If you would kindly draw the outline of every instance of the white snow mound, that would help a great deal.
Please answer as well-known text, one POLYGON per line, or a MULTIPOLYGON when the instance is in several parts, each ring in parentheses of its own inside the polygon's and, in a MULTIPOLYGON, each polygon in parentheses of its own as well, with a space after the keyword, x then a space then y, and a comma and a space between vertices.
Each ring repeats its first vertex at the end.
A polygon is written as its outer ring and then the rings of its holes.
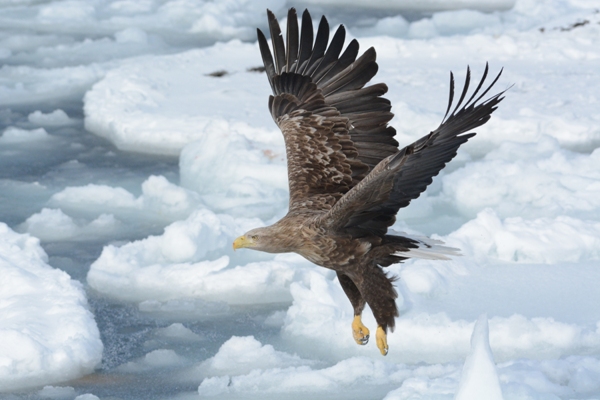
POLYGON ((489 329, 487 316, 483 313, 475 324, 471 338, 471 350, 465 361, 462 372, 460 383, 454 400, 503 400, 499 379, 489 342, 489 329))
POLYGON ((250 263, 246 265, 230 267, 230 257, 234 256, 231 244, 235 236, 245 231, 247 225, 257 226, 261 222, 254 220, 235 220, 227 215, 217 214, 205 209, 200 209, 191 214, 186 220, 176 222, 166 227, 163 235, 153 236, 118 247, 111 245, 105 247, 100 257, 91 266, 87 279, 91 287, 104 294, 120 300, 142 302, 148 300, 166 301, 174 299, 195 298, 212 301, 224 301, 230 304, 264 303, 290 300, 289 287, 297 272, 291 263, 276 260, 250 263))
POLYGON ((47 263, 47 257, 36 239, 28 235, 18 234, 9 229, 5 224, 0 223, 0 275, 2 279, 2 289, 0 293, 0 391, 8 391, 72 379, 92 372, 101 360, 103 347, 94 318, 89 310, 84 291, 79 283, 70 279, 65 272, 51 268, 47 263))

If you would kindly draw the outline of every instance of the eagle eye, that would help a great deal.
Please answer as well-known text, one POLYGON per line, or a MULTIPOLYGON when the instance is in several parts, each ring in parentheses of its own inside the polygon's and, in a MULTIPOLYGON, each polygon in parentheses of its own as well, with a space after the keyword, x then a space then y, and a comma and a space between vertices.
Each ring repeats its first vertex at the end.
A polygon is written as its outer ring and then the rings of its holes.
POLYGON ((253 240, 257 240, 258 239, 258 235, 252 235, 251 238, 253 240))

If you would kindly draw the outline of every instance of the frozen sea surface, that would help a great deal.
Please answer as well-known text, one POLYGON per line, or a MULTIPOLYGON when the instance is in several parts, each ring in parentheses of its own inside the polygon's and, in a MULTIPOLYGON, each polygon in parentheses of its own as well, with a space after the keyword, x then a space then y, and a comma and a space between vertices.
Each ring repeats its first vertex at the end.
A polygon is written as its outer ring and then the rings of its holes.
MULTIPOLYGON (((493 72, 506 68, 497 89, 512 85, 498 111, 418 199, 400 213, 395 230, 431 236, 461 249, 463 256, 447 261, 412 260, 388 268, 398 276, 400 319, 389 337, 390 355, 381 358, 374 344, 356 347, 349 330, 353 312, 334 275, 294 255, 274 255, 231 250, 231 240, 250 228, 271 223, 286 213, 287 183, 283 141, 267 110, 268 82, 256 68, 261 64, 254 28, 266 28, 265 7, 284 20, 289 3, 282 1, 20 1, 0 3, 0 399, 306 399, 559 399, 600 399, 600 131, 600 2, 577 0, 420 1, 372 2, 344 0, 306 1, 294 6, 309 6, 316 21, 325 11, 333 27, 343 22, 364 49, 376 47, 380 70, 374 81, 388 83, 398 141, 405 145, 436 128, 446 108, 449 69, 460 83, 468 63, 477 78, 488 61, 493 72)), ((364 323, 375 328, 374 318, 367 309, 364 323)))

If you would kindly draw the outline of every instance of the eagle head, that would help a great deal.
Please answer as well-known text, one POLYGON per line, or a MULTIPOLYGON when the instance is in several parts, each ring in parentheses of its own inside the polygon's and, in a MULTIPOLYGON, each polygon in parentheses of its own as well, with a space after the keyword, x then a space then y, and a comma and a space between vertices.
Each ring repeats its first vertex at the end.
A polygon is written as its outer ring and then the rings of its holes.
POLYGON ((257 228, 249 231, 243 235, 235 239, 233 243, 233 249, 236 250, 242 248, 248 248, 256 250, 265 251, 269 252, 268 245, 268 237, 270 236, 265 228, 257 228))
POLYGON ((290 234, 289 230, 284 229, 277 223, 271 226, 255 228, 249 231, 235 239, 233 243, 233 249, 248 248, 253 250, 257 250, 270 253, 283 253, 295 251, 294 240, 293 234, 290 234))

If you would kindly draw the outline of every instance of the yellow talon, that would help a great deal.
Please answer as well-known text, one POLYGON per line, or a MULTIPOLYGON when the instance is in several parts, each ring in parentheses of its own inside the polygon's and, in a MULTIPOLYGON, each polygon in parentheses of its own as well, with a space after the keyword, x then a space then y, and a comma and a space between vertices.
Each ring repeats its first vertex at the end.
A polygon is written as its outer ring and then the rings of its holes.
POLYGON ((386 333, 382 327, 378 325, 376 332, 376 343, 382 355, 387 355, 389 347, 388 346, 387 341, 387 337, 386 333))
POLYGON ((357 344, 362 345, 366 345, 368 342, 370 336, 370 332, 368 328, 364 326, 361 320, 361 315, 355 315, 352 323, 353 337, 357 344))

